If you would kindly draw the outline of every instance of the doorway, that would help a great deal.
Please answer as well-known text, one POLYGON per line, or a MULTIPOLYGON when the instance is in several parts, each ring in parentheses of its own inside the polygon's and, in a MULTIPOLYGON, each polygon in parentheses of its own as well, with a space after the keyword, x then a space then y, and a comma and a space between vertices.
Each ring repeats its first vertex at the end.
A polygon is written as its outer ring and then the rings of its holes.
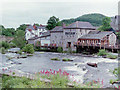
POLYGON ((68 42, 68 47, 71 48, 71 42, 68 42))

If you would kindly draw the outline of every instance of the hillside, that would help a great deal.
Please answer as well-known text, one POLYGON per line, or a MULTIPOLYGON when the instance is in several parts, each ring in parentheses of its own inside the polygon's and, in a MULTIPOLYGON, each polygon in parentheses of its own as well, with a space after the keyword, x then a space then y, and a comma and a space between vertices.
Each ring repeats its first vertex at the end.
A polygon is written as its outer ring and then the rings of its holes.
POLYGON ((66 19, 64 19, 60 22, 67 24, 67 25, 72 23, 76 21, 85 21, 89 22, 93 25, 95 26, 99 26, 102 25, 102 19, 105 17, 107 17, 101 14, 93 13, 95 14, 86 14, 76 18, 66 19))

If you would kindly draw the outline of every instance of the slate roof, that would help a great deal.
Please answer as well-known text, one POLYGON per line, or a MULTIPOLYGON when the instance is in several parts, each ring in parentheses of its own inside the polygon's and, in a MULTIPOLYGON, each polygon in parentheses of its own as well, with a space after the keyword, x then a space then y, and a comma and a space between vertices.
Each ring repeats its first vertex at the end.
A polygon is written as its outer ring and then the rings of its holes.
POLYGON ((63 32, 63 27, 61 26, 57 26, 50 31, 51 32, 59 32, 57 31, 62 32, 63 32))
POLYGON ((101 39, 106 36, 111 34, 112 33, 114 32, 110 31, 90 31, 89 33, 80 37, 79 39, 101 39))
MULTIPOLYGON (((35 25, 36 29, 46 29, 46 25, 41 25, 39 26, 35 25)), ((34 25, 32 25, 34 26, 30 25, 25 29, 29 30, 27 29, 35 30, 34 25)))
POLYGON ((33 37, 27 40, 34 40, 39 38, 36 36, 34 37, 33 37))
POLYGON ((44 37, 50 36, 50 31, 48 31, 41 34, 43 35, 39 37, 37 36, 31 38, 28 40, 33 40, 44 37))
POLYGON ((41 38, 42 37, 50 36, 50 31, 49 31, 42 33, 42 34, 41 38))
POLYGON ((95 27, 88 22, 77 21, 73 23, 68 26, 64 27, 64 28, 68 29, 66 28, 79 28, 82 29, 80 28, 89 29, 96 29, 96 27, 95 27))

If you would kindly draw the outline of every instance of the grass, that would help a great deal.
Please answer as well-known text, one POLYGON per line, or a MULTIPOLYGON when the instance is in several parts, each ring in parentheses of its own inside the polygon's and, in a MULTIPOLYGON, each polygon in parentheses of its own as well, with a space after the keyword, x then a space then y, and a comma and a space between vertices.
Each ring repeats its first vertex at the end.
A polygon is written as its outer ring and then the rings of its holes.
POLYGON ((61 60, 63 61, 73 61, 71 59, 65 58, 63 59, 61 60))
POLYGON ((2 81, 2 87, 5 88, 44 88, 49 86, 43 82, 40 81, 40 79, 34 80, 29 79, 25 77, 20 77, 22 78, 14 76, 9 76, 3 75, 2 78, 3 83, 2 81))
POLYGON ((107 58, 113 59, 117 59, 119 57, 116 55, 109 54, 108 53, 107 58))
POLYGON ((60 61, 60 59, 56 58, 51 58, 51 60, 60 61))
POLYGON ((101 56, 107 55, 107 53, 104 49, 100 49, 102 50, 99 50, 98 54, 96 55, 101 56))

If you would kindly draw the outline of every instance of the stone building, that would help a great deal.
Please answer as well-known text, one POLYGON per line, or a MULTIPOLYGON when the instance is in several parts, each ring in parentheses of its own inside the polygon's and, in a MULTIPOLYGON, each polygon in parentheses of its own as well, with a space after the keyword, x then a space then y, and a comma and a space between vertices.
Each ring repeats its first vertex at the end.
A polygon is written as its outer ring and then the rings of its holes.
POLYGON ((52 46, 61 47, 63 47, 63 26, 56 26, 55 28, 50 31, 50 42, 52 46))
POLYGON ((71 47, 72 51, 76 50, 76 47, 73 45, 77 42, 78 38, 79 38, 84 35, 89 33, 91 31, 95 31, 93 30, 97 29, 88 22, 84 22, 76 21, 76 22, 71 24, 68 26, 62 25, 64 26, 59 26, 55 27, 52 31, 51 29, 50 35, 51 33, 50 40, 51 44, 53 44, 58 47, 61 46, 59 47, 63 47, 63 50, 66 51, 67 51, 69 47, 70 49, 71 47))
POLYGON ((73 45, 77 42, 78 38, 79 38, 84 35, 88 34, 90 31, 95 31, 93 30, 97 29, 88 22, 86 22, 76 21, 76 22, 71 24, 68 26, 64 27, 63 34, 63 39, 64 37, 63 43, 64 41, 63 46, 63 50, 66 51, 67 51, 69 47, 70 49, 71 47, 72 51, 76 51, 76 47, 73 45))

